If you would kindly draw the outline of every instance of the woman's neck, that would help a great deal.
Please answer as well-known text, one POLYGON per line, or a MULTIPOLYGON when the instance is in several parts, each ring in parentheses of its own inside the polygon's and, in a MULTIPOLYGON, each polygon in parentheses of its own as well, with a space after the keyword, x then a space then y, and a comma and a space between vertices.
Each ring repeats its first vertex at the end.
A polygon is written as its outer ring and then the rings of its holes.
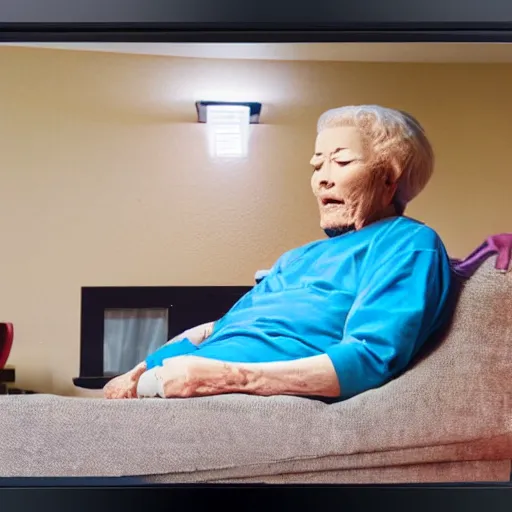
MULTIPOLYGON (((359 229, 362 229, 367 226, 376 222, 383 220, 387 218, 395 217, 400 216, 394 204, 390 204, 390 205, 380 212, 374 215, 367 220, 363 224, 359 229)), ((332 228, 324 230, 325 234, 330 238, 336 237, 352 231, 357 230, 356 226, 351 225, 349 226, 345 226, 341 228, 332 228)))
POLYGON ((370 217, 363 225, 362 227, 364 227, 378 221, 383 220, 387 218, 399 216, 397 210, 394 204, 392 202, 391 204, 379 212, 370 217))

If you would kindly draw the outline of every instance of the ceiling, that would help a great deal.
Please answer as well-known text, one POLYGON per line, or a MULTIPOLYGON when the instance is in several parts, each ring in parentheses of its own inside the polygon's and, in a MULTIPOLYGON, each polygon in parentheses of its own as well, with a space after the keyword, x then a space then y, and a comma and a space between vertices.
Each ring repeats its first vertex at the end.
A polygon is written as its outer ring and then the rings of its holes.
POLYGON ((376 62, 421 62, 444 63, 457 62, 480 63, 512 63, 512 44, 504 43, 297 43, 23 43, 6 45, 22 46, 68 50, 93 51, 195 58, 242 59, 274 60, 376 62))

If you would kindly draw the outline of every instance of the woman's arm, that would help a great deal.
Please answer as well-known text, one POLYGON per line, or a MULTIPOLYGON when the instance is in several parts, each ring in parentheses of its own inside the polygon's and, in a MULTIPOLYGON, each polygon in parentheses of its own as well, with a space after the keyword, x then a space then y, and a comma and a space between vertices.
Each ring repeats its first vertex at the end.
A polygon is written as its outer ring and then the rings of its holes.
POLYGON ((162 367, 156 368, 154 384, 160 383, 161 389, 152 391, 152 396, 157 394, 162 397, 178 397, 182 398, 233 393, 241 393, 265 396, 292 394, 290 395, 336 397, 341 396, 338 378, 330 358, 326 355, 319 355, 298 360, 266 363, 230 363, 193 356, 184 356, 166 360, 162 367))
POLYGON ((168 341, 164 346, 186 339, 190 340, 194 345, 198 346, 203 342, 212 334, 215 322, 209 322, 197 326, 187 330, 168 341))

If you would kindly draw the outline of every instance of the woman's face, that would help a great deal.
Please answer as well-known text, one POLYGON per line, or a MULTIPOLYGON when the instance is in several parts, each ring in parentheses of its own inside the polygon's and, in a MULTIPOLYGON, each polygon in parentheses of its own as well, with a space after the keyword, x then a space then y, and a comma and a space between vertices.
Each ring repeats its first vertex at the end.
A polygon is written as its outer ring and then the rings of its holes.
POLYGON ((390 174, 376 164, 377 160, 370 145, 355 127, 344 126, 325 129, 318 134, 315 147, 315 154, 311 160, 313 171, 311 182, 312 189, 317 199, 320 212, 320 224, 322 229, 327 230, 343 231, 352 228, 359 229, 378 218, 380 214, 391 204, 397 185, 389 180, 390 174))

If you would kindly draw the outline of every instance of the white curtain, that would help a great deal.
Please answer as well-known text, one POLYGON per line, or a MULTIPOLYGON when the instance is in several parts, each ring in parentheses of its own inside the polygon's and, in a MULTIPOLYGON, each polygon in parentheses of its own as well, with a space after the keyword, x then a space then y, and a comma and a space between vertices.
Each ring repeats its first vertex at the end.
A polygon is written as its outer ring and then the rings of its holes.
POLYGON ((166 343, 168 331, 168 309, 111 309, 105 311, 104 330, 104 374, 118 374, 126 372, 142 361, 150 354, 166 343))

